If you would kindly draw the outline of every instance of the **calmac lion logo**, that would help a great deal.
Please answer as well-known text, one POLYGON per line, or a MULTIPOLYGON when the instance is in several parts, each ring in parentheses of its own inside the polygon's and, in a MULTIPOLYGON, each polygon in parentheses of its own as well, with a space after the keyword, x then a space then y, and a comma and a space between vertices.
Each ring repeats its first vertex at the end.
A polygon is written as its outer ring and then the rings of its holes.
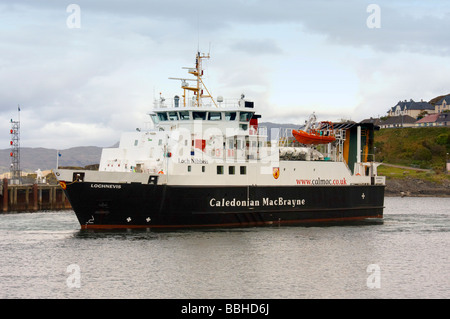
POLYGON ((273 170, 273 175, 275 179, 278 179, 279 175, 280 177, 280 172, 279 167, 274 167, 273 170))

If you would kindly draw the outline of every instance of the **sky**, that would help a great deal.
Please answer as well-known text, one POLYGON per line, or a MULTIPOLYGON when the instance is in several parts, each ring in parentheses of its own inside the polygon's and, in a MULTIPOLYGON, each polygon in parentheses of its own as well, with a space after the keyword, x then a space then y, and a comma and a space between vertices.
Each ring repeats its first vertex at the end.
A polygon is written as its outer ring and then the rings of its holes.
POLYGON ((80 146, 108 147, 119 141, 121 133, 147 127, 154 99, 161 95, 169 99, 181 94, 180 83, 167 78, 188 76, 183 67, 194 67, 196 52, 209 53, 211 57, 205 64, 205 83, 212 95, 238 99, 242 93, 254 103, 262 121, 301 124, 314 112, 319 120, 337 121, 343 119, 360 121, 366 118, 382 116, 400 100, 428 101, 437 96, 450 93, 450 3, 446 1, 418 1, 410 0, 382 1, 341 0, 337 1, 311 0, 229 0, 225 1, 203 0, 129 1, 107 0, 0 0, 0 130, 0 149, 9 149, 11 120, 21 120, 20 147, 40 147, 63 149, 80 146))

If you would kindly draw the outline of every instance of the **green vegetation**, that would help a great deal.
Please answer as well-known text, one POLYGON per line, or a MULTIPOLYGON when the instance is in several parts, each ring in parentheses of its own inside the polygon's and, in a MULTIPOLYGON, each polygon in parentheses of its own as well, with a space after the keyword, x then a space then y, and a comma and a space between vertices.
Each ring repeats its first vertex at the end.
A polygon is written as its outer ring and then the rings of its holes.
POLYGON ((441 182, 446 179, 450 179, 449 175, 445 174, 445 170, 447 159, 450 159, 450 128, 446 127, 426 127, 422 128, 409 128, 387 129, 380 130, 375 132, 375 151, 376 161, 386 163, 406 166, 414 168, 429 169, 432 171, 427 172, 403 169, 384 166, 380 166, 379 173, 388 177, 397 178, 403 178, 408 176, 414 178, 418 178, 432 181, 441 182))
POLYGON ((432 171, 424 171, 405 169, 401 168, 391 167, 382 165, 378 167, 378 174, 384 176, 389 179, 404 179, 409 178, 416 179, 425 180, 436 183, 441 184, 445 181, 450 181, 450 175, 438 172, 432 171))

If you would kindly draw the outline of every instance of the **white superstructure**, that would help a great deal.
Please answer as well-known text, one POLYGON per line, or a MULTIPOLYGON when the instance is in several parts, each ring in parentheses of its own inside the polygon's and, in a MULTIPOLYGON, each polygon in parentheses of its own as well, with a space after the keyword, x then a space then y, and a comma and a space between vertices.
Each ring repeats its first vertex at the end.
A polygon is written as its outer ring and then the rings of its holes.
POLYGON ((119 175, 123 181, 147 183, 148 177, 158 175, 158 184, 189 185, 294 185, 300 186, 325 185, 384 184, 384 177, 377 176, 376 168, 377 164, 373 162, 361 163, 361 146, 359 145, 353 175, 342 156, 345 138, 344 130, 336 131, 337 141, 332 143, 318 147, 303 145, 292 147, 288 130, 273 130, 269 132, 259 125, 253 102, 246 100, 244 96, 235 100, 213 99, 203 82, 202 60, 210 56, 197 54, 196 68, 188 68, 188 72, 196 77, 195 79, 181 79, 183 94, 168 101, 162 97, 157 100, 153 112, 149 113, 154 126, 152 130, 126 133, 122 135, 118 148, 107 148, 103 150, 98 172, 85 172, 96 178, 116 180, 119 175), (191 81, 196 82, 195 86, 188 86, 191 81))

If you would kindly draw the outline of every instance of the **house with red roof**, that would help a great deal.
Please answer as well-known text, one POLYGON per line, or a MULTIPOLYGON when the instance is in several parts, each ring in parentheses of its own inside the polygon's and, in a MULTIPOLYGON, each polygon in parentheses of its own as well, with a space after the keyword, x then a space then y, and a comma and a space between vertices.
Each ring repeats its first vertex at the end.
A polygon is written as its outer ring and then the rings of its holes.
POLYGON ((437 126, 437 121, 440 114, 430 114, 415 122, 415 126, 420 127, 424 127, 437 126))

